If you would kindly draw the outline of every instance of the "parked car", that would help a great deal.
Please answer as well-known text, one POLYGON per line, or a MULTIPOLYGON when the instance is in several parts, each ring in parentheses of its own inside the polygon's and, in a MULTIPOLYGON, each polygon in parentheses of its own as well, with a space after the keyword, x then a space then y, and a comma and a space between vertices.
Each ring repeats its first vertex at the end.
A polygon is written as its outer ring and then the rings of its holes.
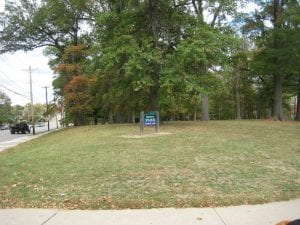
POLYGON ((13 126, 11 126, 11 134, 20 133, 25 134, 26 132, 30 133, 30 129, 27 123, 25 122, 22 122, 18 123, 13 126))
POLYGON ((0 130, 8 130, 9 128, 9 126, 7 125, 2 125, 1 127, 0 125, 0 130))

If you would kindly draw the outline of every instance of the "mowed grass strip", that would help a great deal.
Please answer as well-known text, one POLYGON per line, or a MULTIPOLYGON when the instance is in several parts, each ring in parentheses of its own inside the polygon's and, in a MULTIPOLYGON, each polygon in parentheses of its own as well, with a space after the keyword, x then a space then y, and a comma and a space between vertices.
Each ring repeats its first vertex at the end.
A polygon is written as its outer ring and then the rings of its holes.
POLYGON ((147 127, 145 137, 141 138, 137 136, 139 132, 138 125, 101 125, 66 129, 46 135, 16 147, 0 154, 0 208, 19 207, 97 209, 149 208, 166 207, 199 207, 220 206, 261 203, 273 201, 286 200, 300 197, 300 123, 292 122, 250 121, 212 121, 207 123, 197 122, 175 122, 163 124, 160 129, 165 135, 146 135, 154 132, 154 128, 147 127))

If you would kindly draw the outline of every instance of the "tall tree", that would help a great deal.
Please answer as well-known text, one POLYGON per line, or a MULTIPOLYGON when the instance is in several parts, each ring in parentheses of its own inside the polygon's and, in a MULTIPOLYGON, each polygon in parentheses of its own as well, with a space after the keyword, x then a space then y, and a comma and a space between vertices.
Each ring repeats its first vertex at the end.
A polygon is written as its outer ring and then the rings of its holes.
POLYGON ((184 15, 180 6, 174 4, 174 1, 148 0, 150 1, 126 1, 118 2, 110 1, 110 11, 100 17, 97 21, 97 29, 99 36, 101 57, 100 57, 98 70, 101 70, 104 77, 103 81, 109 86, 114 85, 120 92, 115 89, 106 88, 109 95, 105 95, 105 97, 111 96, 110 101, 115 103, 109 105, 114 108, 119 104, 115 97, 121 93, 124 93, 123 100, 125 96, 132 96, 131 101, 128 97, 130 107, 136 108, 138 106, 142 107, 146 110, 159 110, 159 98, 161 73, 165 56, 173 47, 180 38, 182 25, 185 21, 184 15), (142 96, 145 100, 140 103, 136 104, 135 98, 140 101, 142 96), (122 87, 118 81, 123 81, 123 87, 122 87), (148 107, 145 106, 144 102, 147 102, 148 107), (112 82, 118 82, 115 86, 112 82))
MULTIPOLYGON (((232 15, 236 13, 237 2, 233 0, 222 0, 218 1, 212 0, 205 1, 203 0, 192 0, 193 11, 196 16, 196 22, 197 26, 201 26, 201 24, 206 23, 213 28, 219 27, 220 28, 226 25, 227 16, 232 15), (209 19, 205 19, 203 15, 205 14, 203 13, 207 13, 211 14, 209 19), (207 8, 207 11, 205 11, 205 8, 207 8), (203 6, 206 5, 206 7, 203 6)), ((207 121, 209 120, 209 111, 208 96, 206 92, 202 93, 202 120, 207 121)), ((208 69, 210 68, 205 68, 208 69)))
POLYGON ((82 22, 92 20, 92 16, 89 14, 94 3, 92 0, 83 1, 79 0, 68 0, 64 1, 60 0, 43 0, 39 2, 32 0, 5 1, 5 10, 0 19, 0 53, 13 52, 20 50, 25 51, 29 51, 41 47, 53 47, 63 51, 66 45, 70 43, 77 45, 80 36, 88 33, 87 29, 82 28, 87 25, 82 22))
POLYGON ((71 45, 65 49, 64 53, 60 59, 56 57, 55 62, 59 62, 54 68, 57 74, 57 75, 53 81, 53 84, 56 94, 61 96, 65 101, 65 110, 67 114, 69 114, 68 110, 70 110, 71 119, 73 120, 74 125, 85 125, 86 121, 87 121, 86 117, 90 111, 90 98, 88 94, 89 84, 88 79, 85 77, 84 68, 87 56, 89 55, 88 50, 86 46, 82 44, 77 43, 76 45, 71 45), (82 112, 84 111, 82 107, 84 105, 87 112, 82 112), (84 103, 82 99, 87 100, 84 103))
POLYGON ((284 84, 291 78, 291 74, 294 74, 298 63, 295 63, 299 57, 297 51, 299 48, 299 43, 295 38, 295 32, 299 34, 299 20, 293 21, 295 17, 298 17, 295 9, 299 10, 299 1, 291 0, 287 1, 279 0, 274 0, 270 2, 261 2, 262 11, 255 14, 253 18, 249 21, 247 25, 251 30, 255 30, 254 35, 255 33, 258 41, 258 48, 257 53, 254 59, 254 68, 257 74, 264 79, 271 79, 273 85, 272 86, 273 93, 271 100, 272 116, 274 120, 284 120, 283 109, 283 100, 284 84))
POLYGON ((202 98, 202 120, 209 120, 208 110, 206 106, 208 103, 208 94, 214 91, 218 85, 218 68, 225 64, 227 50, 223 46, 226 42, 226 36, 221 33, 216 29, 204 24, 203 24, 196 28, 193 27, 187 34, 187 38, 179 43, 176 50, 176 53, 169 55, 168 59, 168 63, 165 69, 165 74, 164 81, 165 85, 175 91, 179 89, 182 94, 190 96, 190 100, 194 100, 194 104, 199 104, 199 98, 202 98))
POLYGON ((59 63, 60 75, 54 81, 57 96, 63 96, 64 87, 73 77, 81 74, 78 70, 77 64, 83 55, 73 55, 71 60, 64 57, 69 54, 70 46, 76 47, 80 49, 84 41, 87 45, 90 41, 88 35, 90 31, 87 22, 93 21, 93 11, 98 4, 92 0, 83 1, 79 0, 44 0, 40 1, 30 0, 19 0, 15 1, 6 1, 5 11, 0 20, 1 27, 0 30, 0 53, 10 52, 14 52, 19 50, 28 51, 41 47, 47 47, 47 54, 51 56, 50 65, 54 70, 59 63), (73 62, 71 67, 70 60, 73 62))
POLYGON ((234 94, 235 105, 236 109, 236 116, 235 116, 238 120, 242 119, 242 104, 243 93, 248 89, 251 84, 247 79, 247 74, 249 70, 249 63, 250 53, 247 49, 246 45, 246 41, 241 39, 237 39, 237 40, 231 42, 235 42, 237 44, 231 50, 231 60, 229 70, 228 72, 231 74, 229 83, 229 87, 231 87, 234 94))
POLYGON ((79 126, 86 125, 87 121, 87 117, 86 115, 91 112, 90 97, 89 93, 88 92, 88 81, 84 76, 80 75, 76 76, 64 87, 65 91, 65 102, 67 106, 69 112, 73 120, 75 126, 79 126))

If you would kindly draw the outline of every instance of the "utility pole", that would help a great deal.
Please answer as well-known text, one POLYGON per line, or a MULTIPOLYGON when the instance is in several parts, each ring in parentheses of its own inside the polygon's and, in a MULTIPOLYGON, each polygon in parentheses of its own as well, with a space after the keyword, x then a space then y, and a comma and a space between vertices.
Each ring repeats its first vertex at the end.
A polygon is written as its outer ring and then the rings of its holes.
POLYGON ((31 107, 31 115, 32 125, 33 131, 33 135, 35 135, 35 125, 34 114, 33 99, 32 84, 32 71, 34 71, 35 69, 33 70, 31 67, 30 65, 28 70, 24 70, 24 71, 28 71, 29 72, 30 86, 30 91, 31 107))
POLYGON ((47 118, 48 132, 50 130, 49 121, 49 111, 48 98, 48 94, 47 89, 50 87, 46 86, 41 88, 45 88, 46 98, 46 112, 47 118))

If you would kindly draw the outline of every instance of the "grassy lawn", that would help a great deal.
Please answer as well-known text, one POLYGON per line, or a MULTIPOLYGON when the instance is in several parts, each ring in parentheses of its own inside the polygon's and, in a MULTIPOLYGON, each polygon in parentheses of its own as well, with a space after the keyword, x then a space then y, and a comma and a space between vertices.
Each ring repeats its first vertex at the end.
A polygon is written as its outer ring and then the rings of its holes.
MULTIPOLYGON (((66 129, 46 135, 0 154, 0 208, 15 207, 24 207, 100 209, 142 208, 165 207, 201 207, 261 203, 296 198, 300 198, 300 123, 292 122, 250 121, 212 121, 208 123, 178 122, 164 124, 161 128, 161 132, 171 133, 167 135, 136 137, 139 132, 138 125, 108 125, 92 126, 66 129)), ((145 133, 151 133, 155 128, 150 128, 145 133)))

